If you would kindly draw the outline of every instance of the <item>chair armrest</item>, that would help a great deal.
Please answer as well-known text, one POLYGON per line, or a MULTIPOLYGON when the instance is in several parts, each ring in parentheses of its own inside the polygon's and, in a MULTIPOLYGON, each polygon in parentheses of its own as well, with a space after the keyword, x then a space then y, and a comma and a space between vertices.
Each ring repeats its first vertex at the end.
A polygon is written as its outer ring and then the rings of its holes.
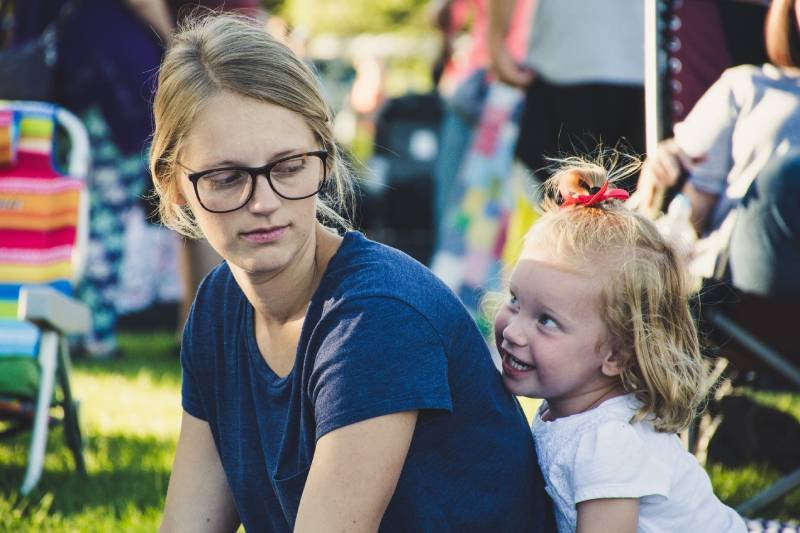
POLYGON ((18 319, 32 322, 46 329, 51 329, 68 334, 78 334, 87 332, 91 325, 91 316, 88 308, 82 303, 61 293, 50 287, 44 286, 23 286, 20 290, 18 312, 18 319))

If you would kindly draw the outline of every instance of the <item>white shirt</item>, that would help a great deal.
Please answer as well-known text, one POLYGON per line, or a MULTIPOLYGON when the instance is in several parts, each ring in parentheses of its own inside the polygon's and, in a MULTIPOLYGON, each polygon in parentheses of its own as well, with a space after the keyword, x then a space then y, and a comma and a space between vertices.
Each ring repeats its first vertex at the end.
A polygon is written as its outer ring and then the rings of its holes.
POLYGON ((685 120, 674 127, 675 143, 690 156, 704 159, 690 169, 689 178, 697 189, 707 193, 721 195, 710 223, 710 229, 718 229, 732 207, 736 206, 764 167, 770 161, 800 146, 800 73, 793 73, 766 63, 762 66, 743 65, 726 70, 696 104, 685 120))
POLYGON ((568 85, 589 83, 642 86, 644 77, 644 1, 638 0, 537 0, 529 41, 528 64, 550 83, 568 85))
POLYGON ((535 417, 532 428, 541 469, 546 479, 546 489, 554 502, 559 533, 575 532, 577 525, 576 504, 582 501, 603 498, 640 498, 638 531, 651 533, 698 532, 747 532, 745 523, 734 510, 724 505, 713 493, 709 477, 692 455, 684 451, 677 435, 656 432, 650 422, 629 423, 640 404, 631 394, 608 399, 597 407, 586 412, 548 422, 541 420, 541 411, 547 406, 545 401, 535 417))

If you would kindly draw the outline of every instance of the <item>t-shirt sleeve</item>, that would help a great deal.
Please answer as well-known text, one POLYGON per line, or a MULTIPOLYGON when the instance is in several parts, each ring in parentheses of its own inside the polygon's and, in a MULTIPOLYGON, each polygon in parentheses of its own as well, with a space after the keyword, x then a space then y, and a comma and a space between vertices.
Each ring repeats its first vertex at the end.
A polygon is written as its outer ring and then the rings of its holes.
POLYGON ((721 194, 725 189, 728 175, 733 165, 732 150, 733 131, 739 114, 739 106, 732 88, 732 79, 737 78, 737 72, 727 71, 706 92, 697 102, 685 120, 675 126, 675 143, 691 157, 700 159, 689 171, 689 179, 693 186, 699 190, 711 194, 721 194))
POLYGON ((574 487, 576 504, 582 501, 604 498, 637 498, 656 495, 668 497, 671 484, 671 471, 665 458, 655 457, 654 448, 647 443, 632 425, 624 422, 615 421, 605 423, 592 430, 585 432, 580 438, 574 458, 572 487, 574 487))
POLYGON ((335 429, 366 419, 403 411, 430 409, 453 410, 448 377, 448 366, 442 340, 434 328, 423 315, 406 303, 392 298, 370 297, 348 301, 339 309, 330 312, 318 325, 315 332, 316 354, 309 382, 309 394, 314 405, 317 439, 335 429))
POLYGON ((180 356, 182 371, 182 382, 181 386, 182 400, 182 406, 185 411, 196 418, 207 421, 207 416, 201 400, 199 385, 193 372, 191 363, 193 351, 192 349, 193 339, 192 340, 194 305, 184 328, 181 345, 181 352, 180 356))

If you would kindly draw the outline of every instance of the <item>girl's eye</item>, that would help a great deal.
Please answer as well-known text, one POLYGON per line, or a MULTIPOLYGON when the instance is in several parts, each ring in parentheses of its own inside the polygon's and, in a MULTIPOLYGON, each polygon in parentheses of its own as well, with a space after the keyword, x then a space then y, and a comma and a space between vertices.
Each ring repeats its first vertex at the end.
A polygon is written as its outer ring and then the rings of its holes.
POLYGON ((546 313, 544 313, 538 316, 537 323, 546 329, 551 330, 555 330, 559 329, 559 325, 551 316, 546 313))
POLYGON ((518 307, 519 303, 516 296, 512 293, 509 293, 507 303, 509 307, 516 308, 518 307))

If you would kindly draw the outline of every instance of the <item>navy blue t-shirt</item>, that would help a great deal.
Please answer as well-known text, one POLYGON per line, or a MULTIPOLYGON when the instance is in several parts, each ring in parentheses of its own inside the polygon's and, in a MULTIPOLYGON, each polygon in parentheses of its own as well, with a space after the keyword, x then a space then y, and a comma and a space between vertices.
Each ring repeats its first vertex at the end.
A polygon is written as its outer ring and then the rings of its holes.
POLYGON ((202 283, 185 329, 182 350, 183 378, 183 408, 192 416, 208 421, 242 522, 248 531, 291 531, 317 441, 325 433, 365 419, 407 410, 420 410, 411 445, 395 491, 382 520, 381 531, 542 531, 547 503, 530 430, 516 401, 504 388, 483 339, 461 302, 429 270, 405 255, 352 232, 346 234, 309 305, 299 341, 294 369, 285 377, 278 377, 261 357, 254 334, 254 311, 223 262, 202 283))

